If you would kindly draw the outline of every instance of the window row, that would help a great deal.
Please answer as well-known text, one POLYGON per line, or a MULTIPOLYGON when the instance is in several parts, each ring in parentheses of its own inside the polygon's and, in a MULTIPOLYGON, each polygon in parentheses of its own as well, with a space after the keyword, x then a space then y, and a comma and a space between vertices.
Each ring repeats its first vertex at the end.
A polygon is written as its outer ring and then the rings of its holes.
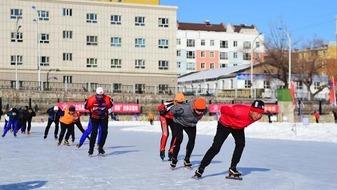
MULTIPOLYGON (((21 55, 11 55, 11 59, 10 64, 13 65, 22 65, 23 63, 23 56, 21 55)), ((98 59, 96 58, 87 58, 86 61, 86 67, 89 68, 97 68, 98 66, 98 59)), ((142 59, 136 59, 134 62, 134 68, 137 69, 146 69, 146 60, 142 59)), ((122 59, 111 59, 110 68, 122 68, 123 63, 122 59)), ((168 70, 169 68, 169 61, 165 60, 159 60, 158 63, 158 70, 168 70)), ((49 66, 50 62, 49 60, 50 60, 49 56, 40 56, 40 66, 49 66)), ((63 61, 72 61, 73 59, 72 53, 63 53, 63 61)))
MULTIPOLYGON (((23 42, 23 33, 21 32, 11 32, 11 42, 23 42)), ((86 44, 90 46, 97 46, 98 44, 98 36, 86 36, 86 44)), ((111 46, 114 47, 121 47, 122 45, 122 38, 120 37, 111 37, 111 46)), ((168 49, 169 45, 169 40, 165 39, 159 39, 158 42, 158 48, 163 49, 168 49)), ((135 41, 135 47, 145 48, 146 46, 146 39, 142 38, 136 38, 135 41)), ((39 43, 49 43, 49 34, 45 33, 40 33, 38 37, 39 39, 39 43)), ((72 39, 73 37, 73 32, 71 31, 63 31, 63 38, 66 39, 72 39)))
MULTIPOLYGON (((189 47, 195 47, 196 45, 196 40, 194 39, 186 39, 186 46, 189 47)), ((219 47, 222 48, 229 48, 229 42, 226 40, 220 40, 220 44, 219 47)), ((244 41, 243 44, 243 48, 246 49, 252 49, 251 44, 252 43, 248 41, 244 41)), ((205 39, 201 39, 200 42, 200 46, 206 46, 206 41, 205 39)), ((215 46, 215 41, 213 40, 209 40, 209 46, 215 46)), ((232 46, 233 47, 238 47, 238 41, 233 41, 232 46)), ((258 42, 255 42, 255 46, 256 48, 260 47, 260 42, 256 41, 258 42)), ((181 39, 177 39, 177 45, 181 45, 181 39)))
MULTIPOLYGON (((49 21, 49 11, 45 10, 37 10, 38 20, 41 21, 49 21)), ((22 18, 23 13, 22 9, 10 9, 10 18, 13 19, 17 19, 22 18)), ((96 13, 87 13, 86 16, 86 22, 89 23, 97 23, 98 21, 98 14, 96 13)), ((122 25, 122 15, 111 15, 110 23, 113 25, 122 25)), ((134 22, 135 26, 145 26, 145 21, 146 17, 142 16, 137 16, 134 18, 134 22)), ((158 27, 169 27, 169 19, 167 18, 158 18, 158 27)), ((71 8, 63 8, 62 16, 69 17, 73 16, 73 12, 71 8)))
MULTIPOLYGON (((195 51, 186 51, 186 58, 191 59, 195 59, 195 51)), ((228 60, 228 52, 220 52, 219 55, 219 59, 222 60, 228 60)), ((251 53, 245 53, 241 54, 243 55, 242 59, 245 60, 251 60, 251 53)), ((207 51, 200 51, 200 56, 201 58, 205 58, 207 57, 206 52, 207 51)), ((211 51, 209 53, 209 58, 215 58, 215 52, 211 51)), ((238 59, 238 52, 232 52, 233 57, 231 58, 238 59)), ((177 50, 177 57, 181 57, 181 50, 177 50)), ((259 53, 255 53, 255 59, 259 59, 259 53)))

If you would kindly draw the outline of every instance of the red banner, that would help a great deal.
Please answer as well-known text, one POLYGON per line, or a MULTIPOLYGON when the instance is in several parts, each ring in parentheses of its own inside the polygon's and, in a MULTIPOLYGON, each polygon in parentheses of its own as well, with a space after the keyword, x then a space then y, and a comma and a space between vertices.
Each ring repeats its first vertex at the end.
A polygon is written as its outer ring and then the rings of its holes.
MULTIPOLYGON (((114 105, 112 109, 113 113, 140 113, 140 104, 136 104, 120 103, 114 103, 114 105)), ((71 105, 75 106, 76 110, 76 111, 83 112, 88 112, 88 110, 84 109, 84 102, 60 102, 59 101, 58 106, 63 110, 67 107, 71 105)))
MULTIPOLYGON (((209 107, 209 112, 211 113, 215 113, 220 112, 221 105, 222 106, 227 105, 229 106, 234 104, 210 104, 209 107)), ((265 104, 265 114, 268 111, 272 113, 278 113, 278 105, 276 104, 265 104)))

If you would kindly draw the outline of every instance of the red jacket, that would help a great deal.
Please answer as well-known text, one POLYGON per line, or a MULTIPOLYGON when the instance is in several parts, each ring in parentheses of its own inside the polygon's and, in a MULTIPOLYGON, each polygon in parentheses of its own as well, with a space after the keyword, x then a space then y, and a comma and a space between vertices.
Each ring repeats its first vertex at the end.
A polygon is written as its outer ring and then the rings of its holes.
POLYGON ((222 125, 235 129, 243 129, 245 128, 254 122, 260 119, 261 119, 262 116, 256 120, 253 120, 250 116, 250 107, 252 106, 246 105, 231 105, 229 106, 222 106, 220 110, 221 114, 219 121, 222 125))
MULTIPOLYGON (((161 113, 165 113, 164 117, 166 118, 173 119, 173 117, 174 117, 172 113, 169 112, 169 110, 167 110, 165 104, 162 104, 158 106, 158 110, 161 116, 162 116, 161 113)), ((172 102, 173 104, 173 101, 172 102)))
POLYGON ((112 100, 109 96, 105 95, 102 97, 102 101, 97 100, 95 95, 91 96, 90 96, 85 103, 84 107, 89 110, 91 118, 97 119, 101 119, 107 117, 108 115, 108 109, 110 109, 113 105, 112 100))

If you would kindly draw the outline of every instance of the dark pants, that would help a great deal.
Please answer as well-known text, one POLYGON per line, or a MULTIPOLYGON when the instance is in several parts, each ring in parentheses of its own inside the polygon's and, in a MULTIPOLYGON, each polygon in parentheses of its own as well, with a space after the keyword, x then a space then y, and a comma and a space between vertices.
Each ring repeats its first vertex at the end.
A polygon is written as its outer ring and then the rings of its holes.
MULTIPOLYGON (((82 125, 79 119, 75 124, 79 130, 80 130, 83 134, 85 130, 82 125)), ((71 133, 72 137, 72 141, 74 142, 75 140, 75 131, 74 129, 72 135, 71 133)))
POLYGON ((107 137, 108 131, 108 117, 106 117, 102 119, 97 119, 91 118, 92 125, 92 129, 90 137, 89 150, 89 154, 92 154, 93 152, 96 139, 97 135, 98 127, 100 124, 102 132, 101 133, 101 138, 99 144, 99 149, 103 149, 107 137))
POLYGON ((67 131, 67 132, 65 136, 65 140, 68 141, 69 138, 72 133, 73 133, 74 129, 74 125, 73 123, 69 124, 65 124, 61 122, 61 130, 58 141, 60 142, 58 143, 61 143, 63 139, 66 129, 67 131))
POLYGON ((44 136, 45 134, 45 137, 47 137, 50 127, 53 122, 55 123, 55 127, 54 134, 55 138, 57 138, 59 127, 59 122, 58 120, 56 121, 49 119, 48 118, 48 122, 45 130, 44 136))
POLYGON ((187 133, 188 137, 188 142, 186 146, 186 152, 185 159, 189 159, 191 155, 194 148, 196 136, 196 127, 185 127, 177 123, 173 122, 174 127, 174 131, 175 139, 173 150, 173 159, 177 160, 178 155, 180 150, 180 146, 183 140, 183 131, 185 131, 187 133))
POLYGON ((219 152, 221 148, 221 147, 228 136, 231 133, 235 141, 235 147, 231 162, 231 167, 236 167, 236 166, 239 162, 244 149, 245 143, 245 136, 244 129, 242 129, 238 130, 223 126, 222 124, 218 123, 216 135, 214 137, 212 146, 210 147, 204 156, 200 164, 199 168, 203 168, 203 169, 209 165, 212 160, 219 152))
POLYGON ((32 119, 28 119, 27 122, 27 131, 29 132, 31 129, 31 125, 32 119))

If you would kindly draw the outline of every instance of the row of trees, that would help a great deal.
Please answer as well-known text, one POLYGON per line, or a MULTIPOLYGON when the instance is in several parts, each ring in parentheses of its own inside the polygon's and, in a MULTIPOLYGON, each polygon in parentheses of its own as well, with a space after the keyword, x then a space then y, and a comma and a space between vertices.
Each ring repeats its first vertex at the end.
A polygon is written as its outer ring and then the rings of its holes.
MULTIPOLYGON (((320 83, 320 86, 316 87, 315 91, 311 91, 310 88, 314 82, 314 78, 324 75, 337 77, 337 52, 327 51, 327 43, 321 39, 316 37, 303 43, 302 44, 300 49, 289 50, 288 37, 284 31, 288 31, 286 24, 281 20, 279 25, 270 25, 270 36, 266 37, 264 44, 266 56, 265 55, 265 60, 262 64, 265 72, 272 76, 277 76, 277 78, 283 82, 285 87, 288 88, 289 60, 289 51, 291 51, 291 74, 296 75, 296 79, 291 79, 295 82, 301 82, 308 90, 311 100, 313 100, 314 96, 320 92, 326 87, 330 88, 330 84, 320 83)), ((296 47, 302 41, 300 40, 292 39, 291 47, 296 47)), ((335 51, 337 51, 335 46, 335 51)))

